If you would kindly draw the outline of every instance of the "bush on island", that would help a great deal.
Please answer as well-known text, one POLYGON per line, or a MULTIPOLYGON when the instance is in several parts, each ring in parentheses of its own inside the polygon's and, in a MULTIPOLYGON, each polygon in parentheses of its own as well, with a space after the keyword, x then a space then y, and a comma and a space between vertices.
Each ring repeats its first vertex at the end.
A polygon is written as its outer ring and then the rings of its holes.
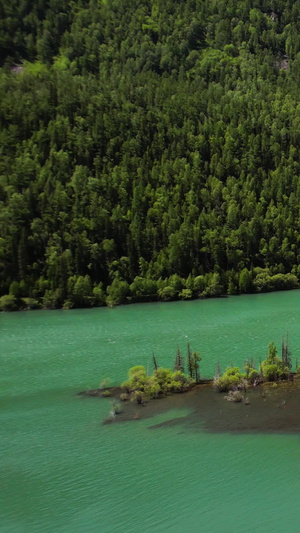
POLYGON ((241 370, 237 367, 228 367, 224 373, 221 377, 214 377, 214 387, 220 392, 227 392, 231 390, 237 389, 240 387, 245 387, 245 374, 241 372, 241 370))
POLYGON ((228 395, 224 397, 227 401, 237 403, 239 403, 246 400, 243 394, 238 390, 234 391, 230 390, 228 395))
POLYGON ((126 393, 121 393, 120 396, 120 400, 124 402, 128 401, 129 399, 129 395, 126 393))
POLYGON ((151 398, 156 398, 160 395, 174 392, 175 393, 184 392, 190 387, 192 380, 186 376, 183 372, 179 370, 173 371, 169 369, 158 367, 151 376, 147 376, 145 367, 140 365, 130 368, 128 375, 128 379, 122 383, 121 388, 126 391, 127 394, 131 394, 133 399, 140 403, 141 403, 141 396, 144 395, 151 398))
POLYGON ((259 373, 256 369, 252 368, 249 368, 248 381, 252 384, 257 380, 259 379, 259 373))
POLYGON ((214 388, 220 392, 234 391, 243 389, 244 390, 251 384, 255 384, 261 380, 274 382, 280 380, 288 378, 292 364, 291 361, 290 352, 287 342, 283 343, 282 356, 281 360, 277 355, 277 350, 273 341, 268 346, 268 353, 267 357, 260 365, 260 373, 253 367, 255 363, 246 361, 245 366, 245 373, 242 373, 238 367, 229 367, 220 378, 218 374, 214 379, 214 388))
POLYGON ((289 367, 277 356, 277 350, 274 342, 270 342, 268 348, 268 354, 266 359, 262 362, 261 366, 263 377, 266 381, 276 381, 282 379, 287 379, 288 375, 289 375, 290 371, 289 367))
POLYGON ((103 396, 101 397, 110 397, 111 395, 111 391, 108 389, 107 389, 103 391, 101 395, 103 396))

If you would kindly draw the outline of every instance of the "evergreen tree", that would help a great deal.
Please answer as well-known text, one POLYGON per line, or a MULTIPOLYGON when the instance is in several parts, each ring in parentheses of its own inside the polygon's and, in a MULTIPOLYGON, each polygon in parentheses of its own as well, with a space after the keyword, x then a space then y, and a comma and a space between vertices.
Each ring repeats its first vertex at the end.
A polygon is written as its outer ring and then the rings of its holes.
POLYGON ((225 0, 219 0, 217 7, 210 1, 180 3, 167 1, 159 5, 146 1, 142 8, 137 2, 127 1, 121 6, 115 2, 22 2, 3 0, 0 9, 0 207, 0 296, 8 296, 13 281, 24 287, 14 306, 23 305, 21 299, 29 296, 49 306, 113 305, 135 301, 188 299, 299 288, 300 275, 300 245, 298 240, 300 144, 299 124, 300 42, 296 3, 269 2, 253 4, 240 0, 229 7, 225 0))

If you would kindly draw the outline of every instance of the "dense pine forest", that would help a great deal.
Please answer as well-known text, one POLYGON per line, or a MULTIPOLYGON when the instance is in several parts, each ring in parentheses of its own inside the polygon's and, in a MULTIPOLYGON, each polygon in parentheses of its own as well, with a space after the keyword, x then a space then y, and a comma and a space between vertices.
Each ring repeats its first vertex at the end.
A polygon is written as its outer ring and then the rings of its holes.
POLYGON ((0 11, 0 300, 2 309, 21 307, 75 307, 160 299, 169 300, 296 288, 300 278, 300 0, 144 0, 77 0, 1 0, 0 11))

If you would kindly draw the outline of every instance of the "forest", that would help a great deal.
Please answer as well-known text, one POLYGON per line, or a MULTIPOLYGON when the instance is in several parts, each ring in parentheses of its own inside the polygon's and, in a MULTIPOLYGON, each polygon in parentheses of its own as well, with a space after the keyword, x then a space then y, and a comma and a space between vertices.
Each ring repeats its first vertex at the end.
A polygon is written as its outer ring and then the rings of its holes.
POLYGON ((1 0, 0 12, 0 308, 4 310, 41 307, 64 308, 112 305, 134 301, 171 300, 298 288, 300 277, 300 92, 300 0, 143 0, 77 0, 1 0))

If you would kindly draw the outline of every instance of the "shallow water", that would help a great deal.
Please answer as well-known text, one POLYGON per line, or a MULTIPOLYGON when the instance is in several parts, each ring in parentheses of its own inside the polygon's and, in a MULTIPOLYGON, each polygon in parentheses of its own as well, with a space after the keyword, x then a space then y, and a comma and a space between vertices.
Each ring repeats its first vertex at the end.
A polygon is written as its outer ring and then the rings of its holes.
MULTIPOLYGON (((0 394, 1 437, 0 446, 1 489, 0 498, 0 531, 7 532, 155 532, 210 532, 240 530, 244 532, 261 531, 299 531, 298 495, 300 491, 299 436, 275 433, 274 423, 269 433, 247 433, 246 413, 243 432, 233 432, 225 423, 213 432, 214 420, 205 419, 201 409, 196 413, 191 396, 182 403, 170 403, 170 409, 158 408, 155 416, 118 424, 102 424, 110 409, 110 400, 76 397, 77 391, 97 387, 101 379, 110 376, 113 384, 124 380, 128 368, 136 364, 150 364, 153 350, 161 366, 172 366, 177 344, 184 352, 187 341, 202 354, 201 373, 207 377, 212 376, 218 359, 224 369, 230 363, 241 365, 246 357, 264 358, 269 340, 274 340, 279 348, 282 336, 288 329, 294 355, 300 354, 300 291, 288 292, 201 301, 135 305, 111 309, 63 311, 42 311, 0 315, 0 353, 1 361, 0 394)), ((243 407, 245 414, 252 404, 245 406, 229 405, 230 409, 243 407)))

